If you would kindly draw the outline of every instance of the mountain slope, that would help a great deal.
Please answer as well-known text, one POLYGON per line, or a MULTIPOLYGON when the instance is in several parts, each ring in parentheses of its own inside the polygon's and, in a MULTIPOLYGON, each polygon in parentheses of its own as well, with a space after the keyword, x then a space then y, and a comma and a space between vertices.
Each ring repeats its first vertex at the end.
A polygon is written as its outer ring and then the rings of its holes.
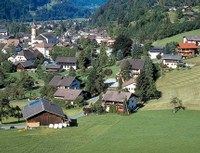
POLYGON ((32 21, 33 19, 38 20, 60 19, 74 18, 81 17, 87 17, 91 15, 91 12, 107 0, 93 0, 95 1, 89 0, 90 1, 82 0, 1 0, 0 3, 0 20, 21 21, 32 21))
POLYGON ((195 6, 199 4, 200 0, 186 1, 188 2, 175 0, 176 1, 168 0, 158 0, 160 1, 154 0, 110 0, 102 6, 92 15, 91 22, 93 25, 100 26, 104 26, 109 27, 110 34, 113 36, 117 36, 121 34, 125 34, 133 38, 137 39, 141 42, 148 40, 154 41, 160 39, 172 36, 176 34, 200 28, 200 12, 199 14, 200 8, 198 11, 194 10, 192 6, 195 6), (177 8, 177 11, 174 11, 173 15, 177 17, 176 18, 172 16, 169 9, 169 6, 173 6, 177 8), (182 11, 185 5, 191 6, 186 11, 182 11))

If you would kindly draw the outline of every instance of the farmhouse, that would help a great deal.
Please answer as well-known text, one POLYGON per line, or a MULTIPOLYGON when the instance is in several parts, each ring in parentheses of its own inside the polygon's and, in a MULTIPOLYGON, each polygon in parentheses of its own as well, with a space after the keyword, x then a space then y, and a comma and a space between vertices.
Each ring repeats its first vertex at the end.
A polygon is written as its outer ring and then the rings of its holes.
POLYGON ((175 69, 175 67, 176 69, 178 65, 182 58, 182 56, 180 55, 176 55, 164 54, 162 58, 162 63, 168 67, 171 68, 175 69))
POLYGON ((82 90, 68 89, 57 89, 57 90, 54 94, 54 98, 61 99, 68 101, 71 101, 72 105, 74 100, 75 101, 78 97, 82 96, 82 90))
POLYGON ((80 81, 79 81, 74 77, 72 77, 68 76, 70 77, 65 76, 67 77, 58 76, 54 76, 53 78, 49 83, 49 85, 54 87, 58 89, 58 88, 67 89, 80 89, 80 81))
POLYGON ((50 52, 52 49, 54 45, 54 44, 42 42, 40 43, 35 44, 35 49, 36 49, 41 53, 42 53, 44 57, 49 58, 50 56, 50 52))
POLYGON ((183 38, 183 42, 186 43, 193 43, 197 45, 195 46, 200 46, 200 36, 186 36, 184 37, 183 38))
POLYGON ((197 53, 197 48, 196 44, 192 43, 179 43, 177 49, 178 54, 181 55, 182 55, 183 58, 185 58, 193 56, 197 53))
POLYGON ((108 113, 110 109, 110 105, 112 104, 116 105, 117 109, 118 112, 122 112, 123 110, 123 106, 126 100, 127 102, 127 103, 129 110, 134 110, 136 108, 136 104, 137 104, 136 98, 133 94, 129 92, 115 91, 108 90, 103 96, 102 100, 102 104, 105 108, 108 113))
POLYGON ((70 68, 71 67, 76 70, 77 68, 77 58, 75 57, 57 57, 56 59, 56 63, 59 65, 61 65, 62 69, 69 70, 70 68))
POLYGON ((51 124, 56 124, 65 122, 67 119, 66 115, 63 112, 60 106, 56 104, 52 103, 45 99, 42 99, 34 101, 27 105, 23 107, 23 117, 26 121, 27 126, 30 127, 36 127, 43 126, 51 124))
POLYGON ((140 73, 144 66, 144 61, 140 59, 130 59, 126 60, 125 60, 121 63, 120 68, 123 69, 126 67, 126 66, 127 60, 129 64, 129 69, 131 74, 133 77, 137 77, 140 73))

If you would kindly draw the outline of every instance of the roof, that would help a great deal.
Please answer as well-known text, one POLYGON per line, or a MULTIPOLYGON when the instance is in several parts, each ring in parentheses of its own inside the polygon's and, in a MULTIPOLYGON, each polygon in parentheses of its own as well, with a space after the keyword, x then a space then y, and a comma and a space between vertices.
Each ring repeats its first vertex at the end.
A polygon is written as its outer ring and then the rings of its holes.
POLYGON ((53 34, 54 33, 44 33, 39 35, 42 35, 40 36, 47 38, 48 39, 55 38, 53 34))
POLYGON ((49 83, 50 86, 58 87, 59 86, 64 86, 69 87, 75 79, 75 77, 67 76, 64 77, 60 76, 54 76, 53 78, 49 83))
POLYGON ((39 43, 35 44, 35 47, 40 48, 51 48, 55 45, 54 44, 48 43, 41 42, 43 43, 39 43))
POLYGON ((21 64, 24 68, 28 67, 33 66, 33 62, 31 61, 25 61, 23 62, 16 62, 15 65, 21 64))
POLYGON ((46 67, 46 69, 60 69, 61 67, 61 65, 53 64, 47 64, 46 67))
POLYGON ((31 51, 29 50, 24 50, 20 52, 19 51, 18 55, 23 56, 28 60, 30 59, 34 59, 38 56, 31 51))
POLYGON ((82 92, 82 90, 72 89, 59 89, 54 93, 54 97, 60 97, 65 99, 66 100, 72 101, 76 99, 82 92))
POLYGON ((77 58, 75 57, 57 57, 55 61, 58 63, 77 63, 77 58))
POLYGON ((144 61, 140 59, 130 59, 122 61, 121 65, 120 66, 122 70, 125 66, 126 62, 127 61, 128 61, 130 65, 130 67, 132 70, 137 69, 143 69, 144 65, 144 61))
POLYGON ((8 31, 5 29, 0 29, 0 33, 6 33, 8 31))
POLYGON ((54 114, 58 116, 65 117, 65 115, 62 110, 60 106, 51 102, 47 101, 49 100, 44 99, 40 99, 35 101, 34 101, 23 107, 23 118, 27 119, 36 115, 44 111, 54 114))
POLYGON ((181 60, 182 58, 182 56, 180 55, 176 55, 164 54, 162 58, 164 60, 181 60))
POLYGON ((156 46, 154 47, 150 50, 148 51, 152 53, 154 52, 155 53, 159 53, 163 52, 164 48, 159 46, 156 46))
POLYGON ((136 80, 135 79, 131 79, 127 81, 122 84, 122 87, 125 87, 131 84, 136 83, 136 80))
POLYGON ((119 87, 119 83, 117 82, 115 78, 110 78, 106 80, 105 79, 104 84, 105 84, 109 87, 111 88, 115 88, 119 87))
POLYGON ((105 101, 121 102, 125 102, 124 101, 126 97, 128 101, 131 97, 132 95, 133 94, 129 92, 115 91, 108 90, 104 95, 102 100, 105 101))
POLYGON ((198 47, 193 43, 179 43, 179 47, 185 49, 196 49, 198 47))
POLYGON ((186 39, 190 41, 200 41, 200 36, 185 36, 186 39))

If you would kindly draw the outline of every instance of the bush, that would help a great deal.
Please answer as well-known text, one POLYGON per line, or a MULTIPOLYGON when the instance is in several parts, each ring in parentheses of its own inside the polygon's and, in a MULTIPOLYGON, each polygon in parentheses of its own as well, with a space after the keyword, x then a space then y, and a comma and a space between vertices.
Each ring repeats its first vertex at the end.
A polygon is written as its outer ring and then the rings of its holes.
POLYGON ((106 76, 111 76, 113 72, 112 71, 111 69, 106 69, 105 68, 104 73, 106 76))
POLYGON ((117 113, 117 108, 115 104, 112 104, 111 103, 109 112, 112 113, 117 113))

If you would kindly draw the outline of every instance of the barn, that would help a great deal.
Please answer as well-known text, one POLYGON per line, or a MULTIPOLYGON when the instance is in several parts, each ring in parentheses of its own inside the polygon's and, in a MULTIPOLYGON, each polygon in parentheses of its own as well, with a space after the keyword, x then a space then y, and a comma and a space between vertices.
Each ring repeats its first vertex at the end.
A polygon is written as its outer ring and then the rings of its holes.
POLYGON ((68 120, 67 116, 63 113, 62 108, 58 105, 51 102, 45 99, 38 99, 40 100, 36 100, 23 107, 23 117, 26 121, 27 127, 34 127, 45 126, 51 124, 57 124, 67 122, 68 120))

